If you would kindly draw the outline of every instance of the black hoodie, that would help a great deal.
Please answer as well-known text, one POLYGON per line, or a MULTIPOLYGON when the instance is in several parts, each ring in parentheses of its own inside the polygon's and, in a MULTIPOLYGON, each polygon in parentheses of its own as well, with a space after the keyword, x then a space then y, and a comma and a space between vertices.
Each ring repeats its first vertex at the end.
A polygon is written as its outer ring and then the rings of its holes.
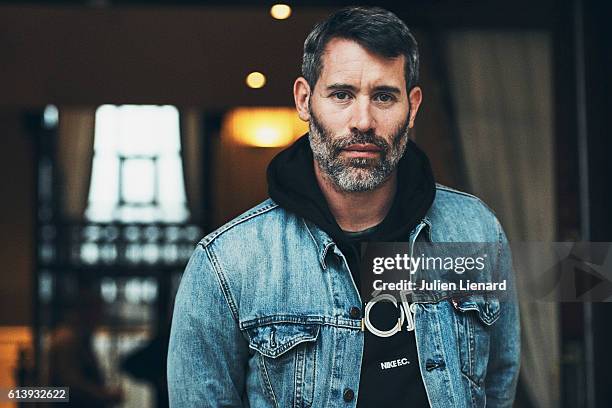
MULTIPOLYGON (((329 234, 346 257, 355 282, 361 292, 360 263, 360 241, 352 238, 342 231, 331 212, 315 178, 313 156, 307 135, 303 135, 292 145, 278 154, 269 165, 267 172, 270 197, 283 208, 312 222, 329 234)), ((380 338, 366 330, 365 337, 358 400, 359 408, 387 406, 429 406, 418 365, 414 332, 404 330, 388 338, 380 338), (383 369, 381 363, 404 359, 410 363, 389 369, 383 369)), ((398 165, 398 185, 393 203, 385 219, 368 234, 365 240, 382 242, 407 241, 409 234, 422 219, 430 207, 435 196, 435 183, 428 157, 410 140, 404 155, 398 165)), ((382 302, 372 309, 371 320, 380 330, 389 330, 397 320, 397 309, 390 304, 382 302)), ((362 293, 362 299, 366 298, 369 293, 362 293)))

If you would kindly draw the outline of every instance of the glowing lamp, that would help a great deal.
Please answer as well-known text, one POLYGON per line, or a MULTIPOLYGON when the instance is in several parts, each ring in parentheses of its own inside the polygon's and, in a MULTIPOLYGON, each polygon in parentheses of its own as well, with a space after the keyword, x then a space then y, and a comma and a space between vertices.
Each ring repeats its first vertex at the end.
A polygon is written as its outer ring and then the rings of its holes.
POLYGON ((242 107, 231 110, 226 116, 222 127, 222 132, 223 136, 229 137, 242 145, 256 147, 281 147, 289 144, 300 136, 308 131, 308 124, 300 120, 294 108, 266 108, 256 107, 252 108, 242 107))
POLYGON ((270 12, 271 16, 276 19, 281 20, 287 19, 291 14, 292 11, 290 6, 286 4, 276 4, 271 7, 270 12))
POLYGON ((259 72, 252 72, 246 76, 246 83, 248 87, 255 89, 257 89, 261 88, 265 85, 266 81, 266 79, 265 75, 259 72))

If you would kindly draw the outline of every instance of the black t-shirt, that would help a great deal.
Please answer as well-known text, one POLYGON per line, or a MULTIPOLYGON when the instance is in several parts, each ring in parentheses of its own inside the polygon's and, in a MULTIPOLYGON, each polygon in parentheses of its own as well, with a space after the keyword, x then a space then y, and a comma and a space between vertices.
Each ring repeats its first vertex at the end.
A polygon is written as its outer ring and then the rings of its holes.
MULTIPOLYGON (((365 332, 359 390, 357 404, 358 408, 391 407, 429 407, 428 400, 420 372, 414 331, 407 331, 405 322, 400 331, 389 337, 384 338, 377 336, 366 329, 365 332)), ((362 299, 367 299, 370 295, 360 286, 361 278, 360 264, 362 243, 371 241, 376 232, 377 226, 358 232, 344 232, 350 243, 350 247, 345 247, 343 253, 347 254, 347 261, 355 282, 360 290, 362 299)), ((395 326, 400 315, 399 309, 390 302, 377 302, 370 311, 369 320, 378 330, 387 331, 395 326)), ((364 304, 361 311, 366 310, 364 304)))

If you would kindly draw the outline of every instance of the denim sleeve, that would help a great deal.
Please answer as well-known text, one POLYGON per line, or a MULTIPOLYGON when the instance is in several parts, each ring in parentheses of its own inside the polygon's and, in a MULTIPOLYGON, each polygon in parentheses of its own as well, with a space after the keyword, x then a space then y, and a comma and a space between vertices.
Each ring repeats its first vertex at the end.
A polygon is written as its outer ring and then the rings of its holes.
POLYGON ((500 300, 501 313, 499 320, 492 326, 490 349, 485 388, 486 390, 487 406, 499 408, 504 407, 512 407, 515 395, 516 388, 520 365, 520 318, 514 273, 512 265, 512 258, 510 248, 506 236, 498 221, 499 235, 499 251, 497 275, 499 279, 507 279, 507 296, 500 300))
POLYGON ((248 344, 239 329, 232 300, 220 270, 211 249, 198 245, 189 262, 183 275, 176 298, 168 354, 168 386, 170 406, 175 408, 190 407, 242 407, 245 393, 245 374, 248 357, 248 344))

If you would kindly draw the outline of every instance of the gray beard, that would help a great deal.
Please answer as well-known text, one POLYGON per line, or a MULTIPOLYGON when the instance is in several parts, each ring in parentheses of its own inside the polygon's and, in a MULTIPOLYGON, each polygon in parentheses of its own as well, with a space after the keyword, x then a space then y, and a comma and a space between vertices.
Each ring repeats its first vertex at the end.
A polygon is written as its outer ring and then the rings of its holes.
POLYGON ((386 180, 396 168, 406 149, 409 131, 408 120, 398 127, 391 140, 391 145, 382 137, 375 135, 373 131, 363 132, 354 132, 350 135, 333 139, 328 129, 324 128, 310 109, 309 139, 314 158, 323 172, 335 185, 339 190, 347 192, 362 192, 374 190, 386 180), (379 158, 358 158, 344 159, 340 157, 341 150, 349 145, 369 143, 373 144, 382 149, 379 158))

